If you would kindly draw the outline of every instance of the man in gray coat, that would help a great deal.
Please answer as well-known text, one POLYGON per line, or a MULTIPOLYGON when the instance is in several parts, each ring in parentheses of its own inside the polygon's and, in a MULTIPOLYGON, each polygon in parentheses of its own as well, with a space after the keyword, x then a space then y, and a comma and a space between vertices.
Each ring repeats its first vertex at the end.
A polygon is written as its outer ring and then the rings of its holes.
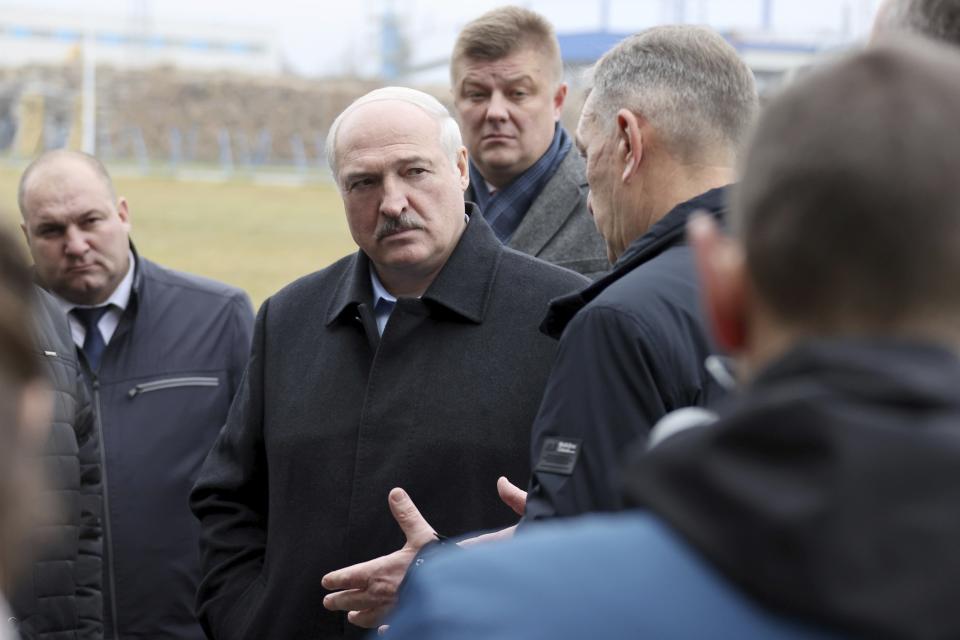
POLYGON ((366 94, 337 117, 328 138, 328 153, 358 252, 289 285, 264 303, 256 321, 253 351, 242 387, 192 494, 192 506, 202 525, 203 578, 198 596, 199 616, 210 638, 222 640, 360 637, 359 625, 374 625, 387 602, 371 607, 361 589, 322 579, 331 570, 391 552, 404 544, 404 533, 433 539, 433 531, 408 531, 412 495, 438 532, 456 536, 484 526, 504 526, 517 518, 498 498, 494 488, 499 476, 524 477, 529 474, 528 449, 531 426, 557 345, 537 330, 548 300, 586 285, 584 277, 502 246, 475 207, 462 201, 469 180, 466 155, 456 123, 436 99, 415 90, 392 87, 366 94), (340 589, 334 602, 324 602, 325 593, 340 589))
POLYGON ((476 203, 499 239, 507 246, 596 279, 610 268, 605 246, 594 225, 587 206, 587 185, 583 162, 559 120, 567 93, 558 41, 551 25, 539 14, 517 7, 501 7, 485 14, 470 23, 460 32, 452 54, 451 75, 454 103, 470 158, 470 184, 465 198, 476 203))

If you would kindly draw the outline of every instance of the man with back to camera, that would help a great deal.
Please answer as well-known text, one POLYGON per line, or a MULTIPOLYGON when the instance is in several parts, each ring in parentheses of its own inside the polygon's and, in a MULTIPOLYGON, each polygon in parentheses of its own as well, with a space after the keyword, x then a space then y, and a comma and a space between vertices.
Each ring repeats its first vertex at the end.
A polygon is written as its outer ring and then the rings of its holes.
POLYGON ((394 550, 409 536, 419 545, 436 536, 431 528, 411 529, 413 495, 438 532, 456 536, 489 524, 501 527, 516 518, 492 489, 499 476, 529 474, 529 431, 557 344, 537 331, 547 301, 585 285, 586 278, 502 246, 477 210, 462 199, 469 180, 466 154, 456 122, 436 99, 413 89, 390 87, 371 92, 351 104, 335 121, 328 136, 328 155, 358 252, 295 282, 268 299, 259 310, 248 375, 192 495, 192 506, 203 527, 204 576, 198 597, 199 615, 211 639, 357 637, 382 614, 379 606, 358 606, 381 596, 378 585, 368 594, 350 588, 336 596, 344 609, 364 611, 350 616, 324 609, 325 574, 339 567, 394 550))
POLYGON ((553 302, 543 326, 560 341, 560 349, 534 426, 531 449, 533 474, 523 521, 620 509, 622 454, 629 443, 643 437, 662 416, 681 407, 706 406, 723 395, 723 390, 703 364, 714 350, 704 323, 690 250, 682 233, 689 215, 701 209, 722 220, 742 141, 756 115, 758 102, 752 73, 733 48, 717 32, 698 26, 666 26, 649 29, 618 44, 598 61, 593 72, 593 86, 582 111, 577 131, 577 145, 586 160, 590 207, 614 265, 612 272, 581 292, 553 302))
POLYGON ((960 108, 960 56, 943 45, 920 41, 884 44, 804 77, 767 107, 749 152, 733 207, 734 239, 724 238, 709 217, 690 224, 714 334, 738 359, 743 390, 712 425, 675 435, 635 459, 627 476, 629 501, 647 510, 587 518, 575 523, 540 524, 506 544, 436 557, 411 577, 391 625, 390 638, 663 638, 701 637, 802 639, 850 637, 949 638, 960 637, 960 611, 957 607, 960 477, 960 290, 956 286, 960 232, 960 136, 954 123, 960 108))
POLYGON ((203 638, 203 634, 192 610, 198 575, 198 527, 190 514, 186 499, 205 456, 220 429, 242 373, 250 345, 252 314, 248 296, 233 287, 163 268, 137 254, 129 239, 130 211, 126 198, 116 196, 109 174, 96 157, 60 149, 43 154, 26 168, 20 181, 19 200, 25 235, 36 266, 37 281, 52 294, 69 317, 73 340, 80 349, 97 417, 103 487, 104 537, 103 596, 105 638, 203 638))
POLYGON ((610 269, 602 241, 588 212, 583 162, 559 120, 567 94, 559 45, 553 28, 543 16, 526 9, 508 6, 494 9, 467 24, 459 34, 453 49, 450 69, 455 108, 469 154, 470 182, 465 199, 476 203, 499 239, 507 246, 595 279, 610 269))

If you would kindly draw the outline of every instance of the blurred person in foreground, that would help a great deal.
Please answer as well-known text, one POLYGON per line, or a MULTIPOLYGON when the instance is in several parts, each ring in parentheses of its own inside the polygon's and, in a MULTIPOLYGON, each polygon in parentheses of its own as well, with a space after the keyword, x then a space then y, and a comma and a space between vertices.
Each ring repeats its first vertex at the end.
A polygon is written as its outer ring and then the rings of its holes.
POLYGON ((409 526, 422 520, 410 499, 411 494, 439 532, 457 536, 483 527, 508 525, 516 517, 493 490, 499 476, 523 477, 528 473, 530 429, 557 345, 537 329, 548 300, 584 286, 586 278, 502 246, 474 205, 464 204, 463 192, 469 181, 466 152, 455 120, 435 98, 411 89, 390 86, 359 98, 336 118, 328 137, 328 155, 358 251, 284 288, 265 302, 259 311, 251 360, 241 390, 192 495, 192 506, 203 527, 204 577, 198 597, 199 615, 210 637, 223 640, 357 637, 381 618, 396 586, 381 579, 381 565, 399 566, 398 581, 417 548, 436 537, 433 528, 409 526), (403 547, 390 557, 324 577, 329 572, 403 547))
POLYGON ((960 580, 960 510, 960 291, 955 282, 960 269, 960 130, 955 126, 960 107, 960 55, 941 44, 912 41, 884 44, 804 77, 768 106, 748 152, 733 211, 734 239, 724 237, 709 216, 698 217, 688 226, 718 342, 737 355, 743 389, 712 425, 681 432, 635 458, 628 473, 627 496, 643 510, 534 527, 511 541, 438 557, 410 577, 389 631, 395 639, 469 638, 818 638, 825 637, 960 638, 957 585, 960 580))
POLYGON ((13 640, 18 637, 15 627, 16 622, 3 599, 30 569, 27 538, 32 529, 34 534, 43 510, 38 506, 42 502, 36 456, 46 438, 51 416, 51 400, 30 328, 33 289, 28 268, 11 236, 0 230, 0 640, 13 640))
POLYGON ((876 42, 888 36, 907 33, 923 36, 956 46, 960 46, 960 0, 884 0, 878 10, 871 39, 876 42))
POLYGON ((188 508, 188 494, 203 461, 224 422, 249 353, 253 316, 248 296, 234 287, 162 267, 139 255, 130 239, 131 213, 127 198, 117 196, 106 168, 92 155, 59 150, 45 153, 31 163, 21 176, 19 198, 24 233, 34 260, 36 278, 68 316, 73 341, 80 350, 83 371, 90 388, 100 446, 104 524, 103 598, 105 637, 112 640, 127 638, 203 639, 203 633, 192 610, 199 576, 199 528, 188 508))
POLYGON ((476 203, 499 239, 509 247, 581 273, 595 279, 610 269, 605 246, 588 212, 584 163, 559 119, 569 90, 563 79, 563 64, 555 31, 544 17, 527 9, 509 6, 491 10, 466 25, 456 38, 450 67, 454 105, 469 155, 470 182, 465 198, 476 203))
POLYGON ((42 467, 46 501, 53 505, 46 520, 37 523, 30 535, 31 542, 27 560, 32 563, 29 570, 22 572, 10 593, 10 604, 20 636, 26 640, 58 640, 64 637, 97 640, 103 637, 101 588, 102 578, 102 514, 98 439, 90 400, 66 317, 54 298, 34 285, 19 250, 8 236, 2 236, 4 246, 0 247, 0 268, 8 280, 22 270, 26 275, 23 297, 32 303, 34 332, 37 345, 36 354, 54 394, 53 417, 44 445, 37 453, 42 467))

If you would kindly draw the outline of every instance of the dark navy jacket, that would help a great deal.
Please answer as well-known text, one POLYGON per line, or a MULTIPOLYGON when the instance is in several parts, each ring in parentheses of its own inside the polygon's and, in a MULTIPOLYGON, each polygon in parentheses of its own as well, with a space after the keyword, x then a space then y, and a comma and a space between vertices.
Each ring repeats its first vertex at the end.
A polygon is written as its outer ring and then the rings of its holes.
POLYGON ((201 277, 171 271, 138 256, 131 299, 105 351, 99 371, 88 371, 102 444, 105 524, 104 567, 104 618, 106 639, 153 638, 201 640, 204 636, 192 610, 199 576, 199 528, 188 507, 188 496, 203 461, 223 425, 247 359, 252 335, 253 309, 245 292, 201 277))
POLYGON ((625 250, 612 272, 578 293, 553 301, 542 329, 561 340, 558 354, 533 428, 531 453, 533 473, 524 521, 622 508, 620 474, 623 453, 637 438, 645 438, 651 427, 665 414, 682 407, 707 405, 723 395, 723 390, 707 372, 703 362, 713 352, 700 307, 700 293, 691 252, 684 239, 687 219, 695 211, 705 211, 722 218, 727 190, 720 187, 677 206, 625 250), (572 468, 545 468, 559 441, 566 442, 572 468))

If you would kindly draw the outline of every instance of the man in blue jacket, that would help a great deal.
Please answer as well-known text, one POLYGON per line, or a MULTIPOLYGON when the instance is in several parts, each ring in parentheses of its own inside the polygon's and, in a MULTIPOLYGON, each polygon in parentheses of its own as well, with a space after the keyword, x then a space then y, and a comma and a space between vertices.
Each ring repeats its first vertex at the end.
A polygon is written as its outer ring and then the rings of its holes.
POLYGON ((537 525, 510 542, 436 557, 412 574, 391 625, 390 638, 689 638, 960 637, 960 610, 957 606, 960 476, 960 292, 958 288, 960 221, 960 140, 955 123, 960 107, 960 55, 941 45, 917 41, 881 46, 806 77, 768 106, 749 151, 732 212, 736 239, 725 238, 707 215, 689 225, 715 336, 737 357, 743 390, 712 425, 683 432, 638 455, 627 474, 628 500, 646 510, 537 525))
POLYGON ((117 196, 104 166, 91 155, 57 150, 42 155, 25 170, 20 183, 19 198, 24 233, 35 261, 37 281, 52 294, 68 317, 74 343, 80 348, 97 418, 102 473, 104 550, 103 573, 104 633, 106 638, 170 638, 200 640, 204 635, 192 611, 199 574, 199 530, 186 501, 201 464, 223 424, 248 355, 253 319, 249 297, 234 287, 163 268, 138 255, 129 240, 130 214, 127 199, 117 196))

